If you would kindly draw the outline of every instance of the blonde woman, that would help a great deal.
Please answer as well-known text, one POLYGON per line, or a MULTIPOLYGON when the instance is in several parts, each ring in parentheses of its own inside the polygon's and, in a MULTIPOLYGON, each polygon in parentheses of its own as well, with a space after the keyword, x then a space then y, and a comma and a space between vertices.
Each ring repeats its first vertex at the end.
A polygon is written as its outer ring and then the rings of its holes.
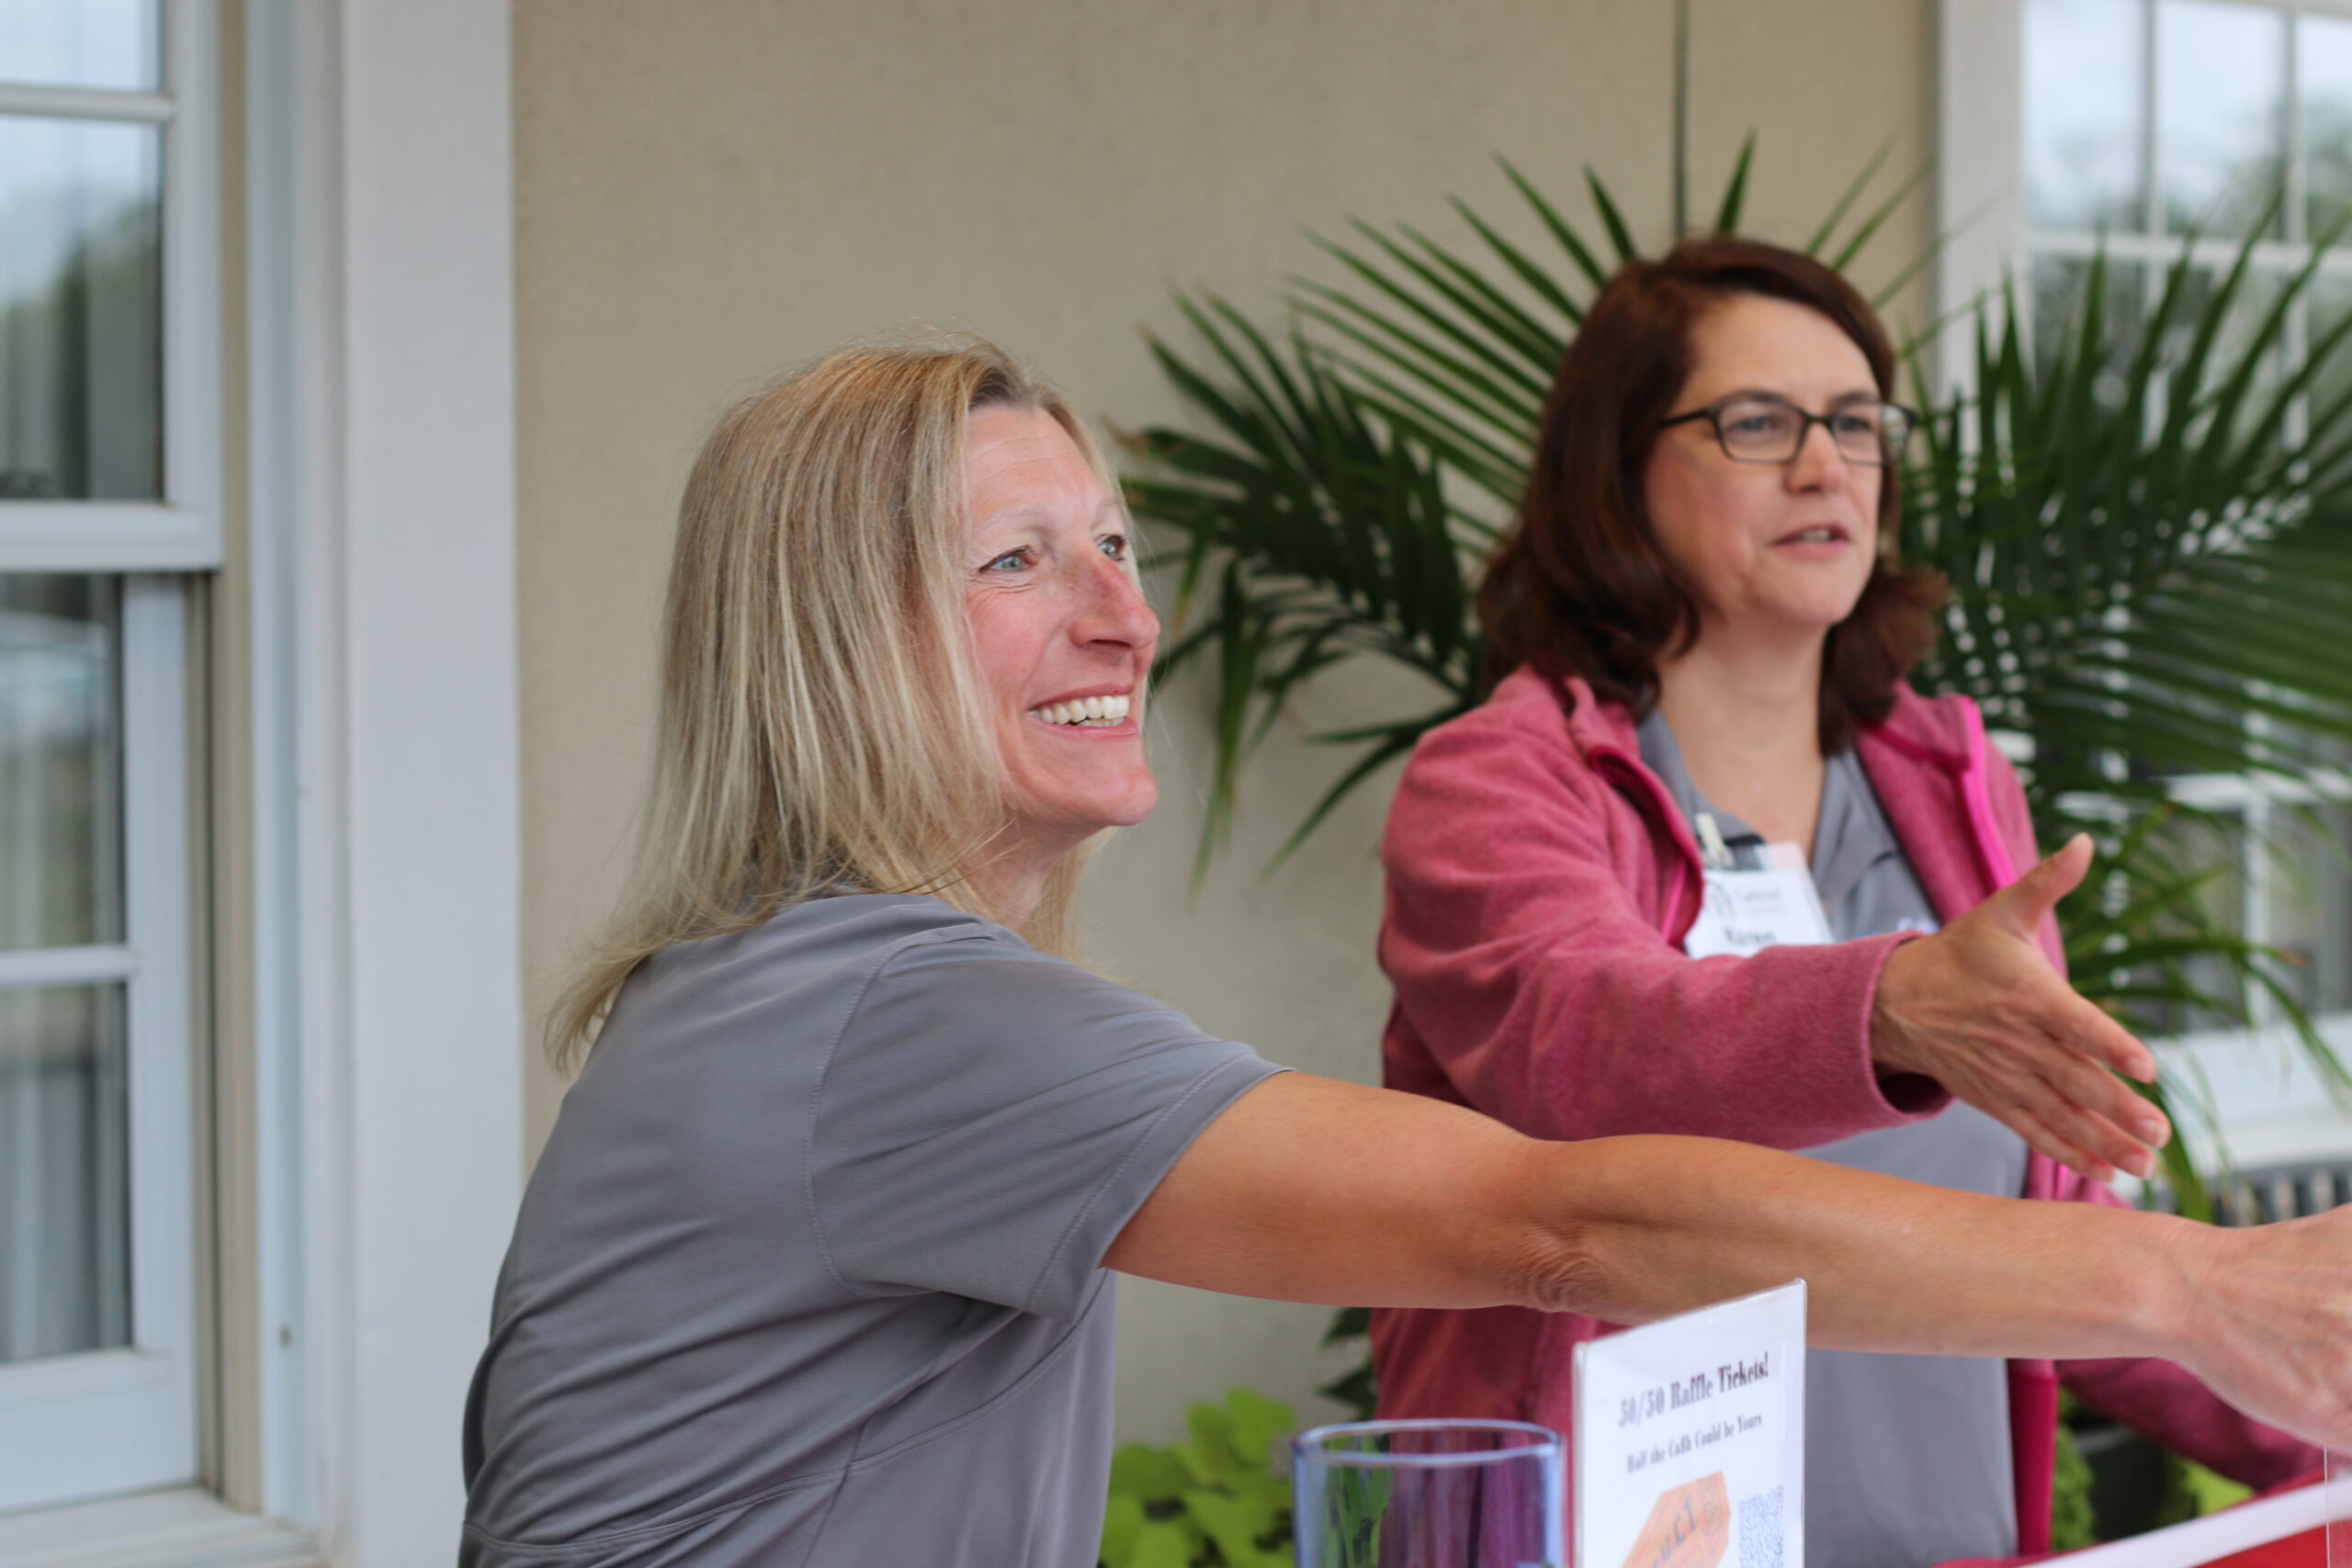
POLYGON ((551 1021, 558 1056, 585 1063, 526 1196, 466 1416, 467 1564, 957 1564, 1073 1568, 1094 1562, 1110 1442, 1113 1270, 1276 1299, 1462 1307, 1513 1303, 1633 1322, 1805 1274, 1819 1342, 1855 1348, 2045 1356, 2149 1353, 2182 1359, 2238 1403, 2316 1438, 2352 1440, 2352 1213, 2242 1233, 2080 1205, 2029 1204, 1922 1187, 1734 1144, 1659 1136, 1544 1145, 1456 1106, 1283 1071, 1069 958, 1070 898, 1086 844, 1154 804, 1138 728, 1158 625, 1137 585, 1125 515, 1079 419, 989 344, 847 348, 740 405, 719 423, 687 482, 668 600, 659 766, 638 869, 607 941, 551 1021))

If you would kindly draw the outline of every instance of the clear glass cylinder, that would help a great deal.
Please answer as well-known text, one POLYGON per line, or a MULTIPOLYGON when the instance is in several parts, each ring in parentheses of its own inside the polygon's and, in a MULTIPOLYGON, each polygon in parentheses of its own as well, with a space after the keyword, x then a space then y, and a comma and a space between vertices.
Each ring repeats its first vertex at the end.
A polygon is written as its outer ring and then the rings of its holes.
POLYGON ((1298 1568, 1566 1568, 1565 1442, 1559 1434, 1539 1425, 1498 1420, 1396 1420, 1342 1424, 1310 1429, 1293 1439, 1295 1522, 1298 1568))

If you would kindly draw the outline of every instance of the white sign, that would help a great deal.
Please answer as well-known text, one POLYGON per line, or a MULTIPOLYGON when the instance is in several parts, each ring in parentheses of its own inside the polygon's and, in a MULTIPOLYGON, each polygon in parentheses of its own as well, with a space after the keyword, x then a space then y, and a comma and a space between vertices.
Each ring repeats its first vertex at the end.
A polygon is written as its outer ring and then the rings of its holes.
POLYGON ((1575 1352, 1574 1522, 1576 1568, 1804 1568, 1805 1287, 1798 1282, 1579 1345, 1575 1352))

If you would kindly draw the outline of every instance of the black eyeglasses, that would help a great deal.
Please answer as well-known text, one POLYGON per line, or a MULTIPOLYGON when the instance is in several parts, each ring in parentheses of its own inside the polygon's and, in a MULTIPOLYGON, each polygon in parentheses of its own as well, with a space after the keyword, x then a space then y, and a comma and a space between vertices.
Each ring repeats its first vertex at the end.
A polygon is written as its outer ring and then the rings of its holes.
POLYGON ((1782 465, 1797 457, 1814 423, 1826 427, 1841 458, 1856 465, 1881 466, 1899 460, 1919 417, 1914 410, 1892 402, 1866 401, 1845 404, 1826 414, 1815 414, 1781 398, 1749 394, 1730 398, 1660 422, 1660 429, 1700 420, 1711 422, 1724 455, 1737 462, 1782 465))

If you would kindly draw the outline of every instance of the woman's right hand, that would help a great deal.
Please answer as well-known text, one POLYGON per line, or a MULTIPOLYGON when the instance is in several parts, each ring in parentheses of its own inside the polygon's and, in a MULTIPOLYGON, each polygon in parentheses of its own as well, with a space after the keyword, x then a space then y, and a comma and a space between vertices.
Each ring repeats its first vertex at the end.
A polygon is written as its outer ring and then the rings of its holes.
POLYGON ((2335 1450, 2352 1450, 2352 1206, 2310 1218, 2244 1228, 2194 1227, 2194 1242, 2177 1251, 2188 1277, 2188 1299, 2197 1305, 2171 1357, 2197 1373, 2216 1393, 2249 1415, 2335 1450))
POLYGON ((2089 838, 2079 836, 1938 933, 1896 947, 1882 973, 1873 1005, 1871 1052, 1882 1072, 1921 1074, 2012 1128, 2038 1150, 2093 1179, 2108 1180, 2118 1168, 2145 1178, 2171 1131, 2165 1116, 2114 1075, 2153 1082, 2156 1065, 2147 1047, 2098 1007, 2080 997, 2052 967, 2037 942, 2038 929, 2058 899, 2079 883, 2092 857, 2089 838))

